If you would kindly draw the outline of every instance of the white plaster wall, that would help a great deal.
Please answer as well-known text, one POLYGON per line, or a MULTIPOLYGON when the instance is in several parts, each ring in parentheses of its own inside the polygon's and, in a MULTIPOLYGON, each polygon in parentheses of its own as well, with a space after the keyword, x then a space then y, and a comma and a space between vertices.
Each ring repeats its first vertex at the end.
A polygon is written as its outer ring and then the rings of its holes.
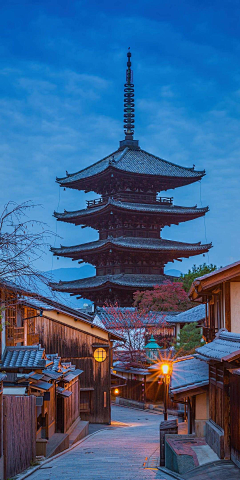
POLYGON ((240 333, 240 282, 231 282, 230 285, 230 292, 231 312, 231 331, 234 333, 240 333))
POLYGON ((197 395, 196 396, 196 409, 195 416, 196 420, 207 420, 209 417, 209 407, 208 392, 207 392, 197 395))
POLYGON ((209 399, 208 392, 198 395, 196 395, 196 401, 195 422, 195 433, 197 437, 201 437, 205 436, 205 430, 206 422, 209 418, 209 399))

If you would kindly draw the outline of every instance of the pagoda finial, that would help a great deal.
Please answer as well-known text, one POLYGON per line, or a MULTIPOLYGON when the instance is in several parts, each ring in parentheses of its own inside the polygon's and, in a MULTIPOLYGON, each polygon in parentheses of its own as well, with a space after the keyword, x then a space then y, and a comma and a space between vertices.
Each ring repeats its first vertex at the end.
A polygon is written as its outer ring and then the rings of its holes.
POLYGON ((131 56, 130 47, 128 48, 127 57, 126 83, 124 85, 124 124, 125 140, 133 140, 134 128, 134 116, 135 118, 134 109, 134 90, 133 77, 133 73, 131 69, 131 56))

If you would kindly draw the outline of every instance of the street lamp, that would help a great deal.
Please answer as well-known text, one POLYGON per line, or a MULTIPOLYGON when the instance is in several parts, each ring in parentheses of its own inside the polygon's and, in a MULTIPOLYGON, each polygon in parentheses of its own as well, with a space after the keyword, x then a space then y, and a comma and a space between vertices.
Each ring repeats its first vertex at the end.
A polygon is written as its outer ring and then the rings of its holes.
POLYGON ((167 407, 168 401, 169 383, 170 385, 171 372, 172 368, 170 363, 169 363, 166 362, 161 364, 161 370, 164 381, 164 420, 167 420, 168 418, 167 407))

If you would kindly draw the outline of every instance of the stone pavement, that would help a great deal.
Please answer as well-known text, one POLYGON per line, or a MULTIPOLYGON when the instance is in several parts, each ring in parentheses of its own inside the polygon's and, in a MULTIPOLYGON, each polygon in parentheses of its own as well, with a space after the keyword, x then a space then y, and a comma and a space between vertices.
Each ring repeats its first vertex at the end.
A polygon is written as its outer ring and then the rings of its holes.
POLYGON ((159 455, 159 424, 163 419, 163 415, 158 415, 144 411, 136 410, 124 407, 113 406, 112 411, 112 415, 113 425, 99 431, 88 437, 81 443, 71 450, 64 453, 59 457, 42 466, 28 477, 29 480, 147 480, 159 479, 164 480, 167 476, 157 470, 156 467, 159 455))

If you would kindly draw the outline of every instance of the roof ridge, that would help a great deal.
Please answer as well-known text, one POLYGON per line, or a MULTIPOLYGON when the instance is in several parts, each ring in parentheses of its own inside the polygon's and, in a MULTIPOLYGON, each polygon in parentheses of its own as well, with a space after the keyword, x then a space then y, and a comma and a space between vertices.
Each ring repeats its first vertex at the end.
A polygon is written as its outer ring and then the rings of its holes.
POLYGON ((74 173, 68 174, 64 177, 56 177, 56 181, 59 182, 61 181, 79 174, 79 173, 84 172, 96 165, 100 164, 101 162, 106 160, 110 157, 114 156, 118 151, 119 153, 119 149, 118 149, 113 152, 114 153, 109 154, 103 158, 92 164, 74 173))
POLYGON ((155 244, 161 246, 161 244, 166 245, 172 246, 176 245, 184 247, 184 246, 193 247, 197 246, 202 247, 212 246, 212 243, 202 244, 201 242, 197 242, 191 243, 178 241, 169 239, 159 238, 130 237, 118 236, 120 237, 113 237, 111 236, 105 239, 100 239, 76 245, 66 246, 61 245, 60 247, 51 247, 51 251, 58 251, 62 249, 68 249, 70 250, 76 248, 83 248, 96 245, 97 246, 108 245, 106 244, 118 245, 125 241, 126 243, 130 241, 133 245, 138 243, 144 245, 155 244))
POLYGON ((148 156, 152 156, 158 160, 160 160, 170 165, 186 170, 190 170, 196 173, 200 173, 205 175, 206 172, 205 169, 201 171, 195 170, 194 171, 194 167, 185 167, 174 163, 157 156, 154 154, 148 152, 142 149, 139 150, 141 151, 148 155, 148 156))
POLYGON ((196 212, 203 211, 209 211, 209 206, 203 207, 199 207, 196 205, 192 206, 170 205, 162 205, 157 203, 155 204, 149 203, 127 202, 119 200, 113 198, 113 196, 109 196, 107 202, 95 206, 90 208, 85 208, 78 210, 69 211, 65 209, 63 212, 58 212, 54 210, 53 216, 63 216, 68 214, 73 215, 77 215, 83 212, 88 213, 99 211, 105 208, 109 205, 113 205, 122 208, 126 207, 126 205, 139 207, 138 208, 144 207, 159 207, 159 209, 168 210, 168 209, 172 210, 177 209, 183 210, 183 214, 187 210, 195 210, 196 212))

